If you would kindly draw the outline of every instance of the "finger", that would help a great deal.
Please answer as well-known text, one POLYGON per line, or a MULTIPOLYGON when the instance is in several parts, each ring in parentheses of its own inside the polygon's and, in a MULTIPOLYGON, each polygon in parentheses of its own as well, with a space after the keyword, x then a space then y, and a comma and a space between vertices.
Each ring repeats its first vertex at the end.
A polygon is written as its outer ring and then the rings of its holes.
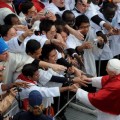
POLYGON ((85 87, 88 87, 88 85, 84 83, 81 83, 79 84, 85 87))

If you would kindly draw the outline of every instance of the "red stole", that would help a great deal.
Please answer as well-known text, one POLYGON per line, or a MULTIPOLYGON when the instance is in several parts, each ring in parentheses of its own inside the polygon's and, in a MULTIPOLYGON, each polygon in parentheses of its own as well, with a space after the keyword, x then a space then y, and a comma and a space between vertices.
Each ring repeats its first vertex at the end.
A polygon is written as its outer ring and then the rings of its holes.
POLYGON ((7 8, 11 10, 13 12, 15 12, 13 8, 11 6, 4 2, 0 2, 0 8, 7 8))
MULTIPOLYGON (((23 81, 30 83, 36 84, 37 82, 34 81, 29 79, 25 76, 22 74, 20 74, 17 79, 21 79, 23 81)), ((24 99, 23 100, 23 108, 24 110, 28 110, 29 103, 28 98, 24 99)))
POLYGON ((98 109, 104 112, 116 115, 119 115, 120 113, 120 75, 116 75, 115 77, 109 78, 108 74, 107 76, 103 76, 102 79, 102 88, 98 91, 94 93, 89 93, 88 96, 89 100, 93 106, 94 106, 98 109))

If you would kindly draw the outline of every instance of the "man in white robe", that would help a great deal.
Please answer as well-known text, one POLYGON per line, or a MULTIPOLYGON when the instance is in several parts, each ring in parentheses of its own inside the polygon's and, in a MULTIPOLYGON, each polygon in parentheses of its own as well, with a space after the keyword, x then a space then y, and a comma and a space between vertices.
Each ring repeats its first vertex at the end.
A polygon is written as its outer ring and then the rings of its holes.
POLYGON ((89 93, 81 89, 82 88, 77 89, 77 93, 76 95, 77 99, 88 106, 89 106, 93 107, 97 109, 97 120, 120 120, 120 108, 119 110, 120 104, 119 105, 120 97, 120 60, 116 59, 112 59, 108 61, 107 68, 106 68, 108 75, 101 77, 87 78, 85 77, 86 80, 90 80, 92 81, 92 85, 98 88, 99 90, 97 92, 93 93, 89 93))

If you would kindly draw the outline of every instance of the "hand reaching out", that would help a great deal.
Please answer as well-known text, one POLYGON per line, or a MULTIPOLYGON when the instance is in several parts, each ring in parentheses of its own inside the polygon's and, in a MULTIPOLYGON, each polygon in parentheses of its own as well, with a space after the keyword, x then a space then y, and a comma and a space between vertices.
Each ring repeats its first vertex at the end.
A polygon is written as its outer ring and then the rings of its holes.
POLYGON ((75 77, 73 80, 74 83, 78 83, 79 85, 87 87, 88 85, 86 84, 90 83, 86 80, 79 77, 75 77))
POLYGON ((27 88, 29 88, 29 84, 28 86, 29 83, 25 82, 15 82, 14 85, 18 87, 27 88))
POLYGON ((53 64, 50 66, 54 71, 59 72, 64 72, 67 68, 65 66, 56 64, 53 64))
POLYGON ((15 88, 16 87, 10 89, 10 95, 12 95, 13 97, 17 97, 16 96, 18 92, 15 88))
POLYGON ((69 91, 77 92, 78 88, 80 87, 79 84, 74 84, 69 86, 69 91))

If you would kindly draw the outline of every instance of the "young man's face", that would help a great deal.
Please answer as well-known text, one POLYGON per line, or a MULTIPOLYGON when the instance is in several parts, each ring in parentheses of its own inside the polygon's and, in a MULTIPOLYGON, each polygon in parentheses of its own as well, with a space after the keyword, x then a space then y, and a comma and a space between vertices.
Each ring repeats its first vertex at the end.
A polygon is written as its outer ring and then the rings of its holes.
POLYGON ((66 43, 68 37, 67 33, 66 33, 63 31, 60 33, 65 43, 66 43))
POLYGON ((105 8, 107 9, 103 11, 103 14, 106 20, 109 20, 107 21, 112 22, 113 17, 115 16, 116 8, 105 8))
POLYGON ((89 4, 87 3, 82 3, 78 1, 76 7, 80 12, 81 13, 85 13, 87 10, 89 6, 89 4))
POLYGON ((69 26, 73 27, 75 23, 75 18, 74 14, 68 14, 66 17, 65 23, 66 22, 69 26))
POLYGON ((81 30, 81 32, 84 36, 85 35, 88 33, 90 25, 90 23, 83 23, 79 26, 79 30, 81 30))
POLYGON ((29 54, 32 58, 37 59, 39 59, 41 55, 42 49, 43 48, 40 48, 37 50, 32 54, 29 54))
POLYGON ((48 62, 55 64, 57 60, 57 52, 55 48, 54 50, 52 50, 49 54, 48 58, 48 62))
POLYGON ((35 81, 38 81, 40 76, 39 71, 36 71, 32 77, 31 79, 35 81))
POLYGON ((29 9, 27 14, 25 15, 29 18, 30 17, 35 17, 37 15, 37 11, 35 7, 34 6, 30 9, 29 9))
POLYGON ((13 28, 10 28, 8 32, 7 31, 7 35, 3 37, 5 40, 6 41, 8 41, 14 37, 18 36, 17 35, 17 31, 13 28))
POLYGON ((63 8, 61 7, 65 7, 65 0, 52 0, 52 4, 53 3, 58 7, 63 8))
POLYGON ((12 23, 12 25, 20 25, 21 24, 20 20, 16 17, 12 17, 11 19, 12 23))
POLYGON ((46 37, 49 39, 54 39, 56 35, 57 34, 55 25, 53 25, 50 30, 46 33, 46 37))
POLYGON ((9 56, 9 52, 7 51, 3 52, 5 53, 0 54, 0 61, 7 61, 9 56))

